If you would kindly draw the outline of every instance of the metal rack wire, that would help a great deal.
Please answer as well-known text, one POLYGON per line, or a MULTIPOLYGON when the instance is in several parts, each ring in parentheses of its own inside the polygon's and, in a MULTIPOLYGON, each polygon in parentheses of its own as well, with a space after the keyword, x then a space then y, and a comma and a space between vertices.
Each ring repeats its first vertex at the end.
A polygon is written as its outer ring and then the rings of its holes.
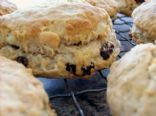
MULTIPOLYGON (((130 28, 131 28, 133 23, 131 18, 126 16, 122 14, 118 14, 117 17, 117 18, 114 22, 113 20, 113 25, 116 32, 117 37, 120 41, 122 45, 121 51, 118 57, 119 58, 120 58, 133 47, 135 46, 135 44, 132 40, 129 34, 130 32, 130 28)), ((70 87, 67 79, 64 79, 65 86, 68 92, 68 93, 63 94, 59 94, 55 95, 49 97, 50 101, 52 101, 57 98, 62 97, 71 97, 75 106, 78 111, 80 116, 85 116, 84 110, 81 107, 77 99, 77 96, 88 93, 98 93, 102 91, 106 91, 106 88, 107 86, 97 89, 88 89, 76 92, 73 91, 70 87)), ((101 70, 97 72, 101 77, 107 83, 107 77, 108 71, 105 71, 105 69, 103 70, 101 70)))

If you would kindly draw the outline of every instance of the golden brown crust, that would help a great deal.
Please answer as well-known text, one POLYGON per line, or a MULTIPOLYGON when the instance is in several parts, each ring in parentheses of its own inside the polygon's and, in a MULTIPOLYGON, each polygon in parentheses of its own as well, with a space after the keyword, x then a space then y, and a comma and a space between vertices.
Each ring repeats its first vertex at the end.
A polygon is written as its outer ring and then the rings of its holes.
POLYGON ((67 2, 56 6, 38 7, 22 11, 17 11, 7 16, 0 17, 0 32, 1 36, 0 43, 1 46, 0 53, 12 59, 16 60, 18 56, 22 56, 27 57, 28 61, 27 66, 32 68, 35 75, 39 75, 51 77, 54 76, 58 76, 65 77, 69 78, 77 76, 86 76, 82 73, 86 72, 86 67, 89 67, 89 71, 87 72, 87 76, 92 75, 95 71, 104 68, 109 67, 116 57, 119 52, 119 44, 116 39, 114 31, 112 27, 111 19, 106 11, 100 8, 95 7, 89 4, 74 2, 67 2), (107 43, 112 44, 113 48, 105 49, 110 53, 104 57, 110 57, 104 60, 100 54, 101 47, 107 43), (91 66, 93 61, 94 63, 95 67, 91 66), (12 45, 18 47, 11 47, 12 45), (109 49, 114 49, 110 51, 109 49))
POLYGON ((132 35, 133 39, 135 39, 137 41, 141 41, 143 43, 149 42, 153 42, 154 43, 156 39, 156 24, 155 26, 156 22, 156 15, 155 11, 156 7, 156 1, 152 1, 150 2, 146 2, 134 10, 134 11, 132 15, 134 22, 134 24, 132 30, 132 35))
POLYGON ((102 8, 106 10, 111 17, 117 16, 116 15, 118 11, 118 7, 116 1, 112 0, 84 0, 86 1, 94 6, 102 8))
POLYGON ((54 110, 50 108, 49 103, 48 97, 43 88, 43 85, 37 79, 33 77, 30 69, 25 69, 25 67, 18 63, 7 59, 1 56, 0 57, 0 103, 0 115, 3 116, 56 116, 55 112, 54 110))
MULTIPOLYGON (((75 44, 81 42, 83 43, 81 44, 85 44, 96 38, 97 35, 101 36, 105 36, 106 32, 100 30, 106 28, 99 24, 104 22, 102 21, 106 21, 109 18, 106 12, 100 9, 87 5, 74 3, 70 5, 70 3, 65 4, 55 8, 52 8, 42 9, 42 12, 38 12, 37 8, 32 9, 27 11, 18 11, 11 15, 0 18, 0 26, 2 27, 0 30, 1 33, 6 34, 10 31, 13 36, 20 39, 23 38, 27 38, 21 42, 29 40, 28 41, 33 43, 36 39, 33 37, 38 37, 41 32, 49 33, 53 31, 50 35, 57 34, 61 40, 65 42, 67 44, 75 44), (91 33, 94 29, 95 31, 96 32, 92 33, 91 33)), ((20 40, 16 39, 17 43, 21 41, 20 40)), ((4 39, 6 36, 8 35, 4 35, 4 39)))
POLYGON ((0 0, 0 16, 7 14, 8 14, 15 11, 17 9, 15 5, 7 0, 0 0))

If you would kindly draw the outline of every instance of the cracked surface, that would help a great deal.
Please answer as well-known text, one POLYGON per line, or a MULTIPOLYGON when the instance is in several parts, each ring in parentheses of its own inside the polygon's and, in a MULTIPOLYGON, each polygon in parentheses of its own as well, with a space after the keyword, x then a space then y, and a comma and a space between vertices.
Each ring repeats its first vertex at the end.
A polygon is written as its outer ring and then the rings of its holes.
POLYGON ((120 50, 118 41, 116 38, 114 30, 112 29, 112 25, 111 20, 108 14, 102 9, 95 7, 91 5, 79 2, 68 2, 53 6, 49 6, 35 7, 31 9, 17 11, 9 15, 0 18, 0 54, 9 58, 15 60, 22 63, 29 68, 32 68, 34 75, 41 76, 62 78, 83 77, 90 77, 95 71, 100 69, 109 67, 113 61, 114 61, 120 50), (102 49, 103 45, 107 43, 113 45, 113 47, 109 46, 104 46, 112 48, 103 48, 105 51, 102 55, 100 53, 102 49), (76 67, 74 69, 67 67, 66 64, 74 65, 76 67), (106 52, 107 58, 103 59, 104 53, 106 52), (89 66, 94 63, 94 68, 89 66))
POLYGON ((155 108, 156 106, 156 54, 156 45, 154 45, 150 43, 151 44, 144 44, 138 45, 135 47, 118 61, 116 62, 112 65, 110 73, 108 77, 108 82, 107 97, 108 103, 112 112, 113 116, 155 116, 156 112, 155 108))
POLYGON ((156 22, 156 1, 149 1, 151 2, 146 2, 134 10, 133 14, 132 15, 134 22, 134 24, 132 30, 132 36, 134 40, 138 43, 147 43, 151 42, 154 43, 156 39, 156 24, 155 26, 156 22))
POLYGON ((0 115, 3 116, 56 116, 55 111, 50 108, 49 103, 48 97, 43 88, 43 85, 37 79, 32 76, 31 70, 27 69, 26 70, 24 66, 15 62, 7 59, 1 56, 0 57, 0 103, 0 115))

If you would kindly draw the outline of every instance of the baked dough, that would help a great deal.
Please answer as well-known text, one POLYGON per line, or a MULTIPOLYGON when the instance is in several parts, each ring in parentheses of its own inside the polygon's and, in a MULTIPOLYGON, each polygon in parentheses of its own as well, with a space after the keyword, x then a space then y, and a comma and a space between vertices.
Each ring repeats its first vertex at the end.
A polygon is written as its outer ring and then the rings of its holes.
POLYGON ((108 78, 107 101, 112 112, 112 116, 155 116, 156 114, 156 109, 155 111, 156 105, 156 46, 151 43, 148 44, 142 44, 138 45, 129 52, 118 61, 113 64, 110 70, 110 73, 108 77, 108 78))
POLYGON ((12 59, 24 64, 27 67, 32 68, 34 74, 38 76, 42 76, 62 78, 81 77, 89 77, 97 70, 109 67, 116 58, 118 54, 120 49, 118 40, 116 38, 114 30, 112 29, 112 25, 111 20, 109 16, 106 11, 100 8, 95 7, 89 4, 74 2, 69 2, 67 3, 63 3, 59 5, 50 7, 35 7, 24 11, 20 10, 6 16, 0 17, 0 33, 1 37, 0 42, 0 53, 8 58, 12 59))
POLYGON ((135 8, 145 1, 146 0, 114 0, 117 2, 118 6, 120 12, 125 14, 126 15, 131 16, 132 13, 135 8))
POLYGON ((153 0, 153 1, 146 2, 142 4, 142 5, 135 9, 132 15, 134 22, 134 24, 132 30, 132 35, 133 39, 137 42, 135 43, 143 43, 152 42, 154 43, 156 39, 156 11, 155 13, 156 5, 156 1, 153 0))
POLYGON ((15 5, 7 0, 0 0, 0 16, 7 14, 8 14, 15 11, 17 9, 15 5))
POLYGON ((115 0, 87 0, 85 1, 93 5, 94 6, 102 8, 106 10, 111 17, 115 17, 118 11, 118 6, 115 0))
POLYGON ((1 56, 0 57, 0 115, 3 116, 56 116, 55 111, 50 108, 49 103, 48 97, 43 88, 43 85, 37 79, 33 77, 30 69, 25 69, 25 67, 20 64, 17 63, 17 62, 9 60, 1 56))

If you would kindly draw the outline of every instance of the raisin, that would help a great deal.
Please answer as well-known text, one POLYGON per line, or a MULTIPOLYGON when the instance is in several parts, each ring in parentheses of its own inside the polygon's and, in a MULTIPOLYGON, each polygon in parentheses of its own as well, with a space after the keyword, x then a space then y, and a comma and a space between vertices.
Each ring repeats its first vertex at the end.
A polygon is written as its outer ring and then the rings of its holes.
POLYGON ((146 1, 144 0, 135 0, 137 4, 138 3, 142 3, 146 1))
POLYGON ((16 60, 18 63, 22 63, 26 68, 28 65, 28 59, 27 58, 23 56, 19 56, 19 58, 18 56, 16 60))
POLYGON ((14 45, 10 45, 11 47, 15 49, 19 49, 19 46, 14 45))
POLYGON ((101 47, 100 54, 103 58, 105 60, 107 60, 113 52, 114 46, 112 43, 106 43, 101 47))
POLYGON ((92 62, 91 65, 86 67, 82 67, 81 69, 83 72, 83 76, 88 75, 92 74, 91 73, 91 69, 94 68, 94 64, 92 62))
POLYGON ((66 66, 66 70, 71 73, 76 74, 76 65, 67 63, 66 66))
POLYGON ((79 46, 83 43, 81 41, 77 43, 72 44, 75 46, 79 46))

